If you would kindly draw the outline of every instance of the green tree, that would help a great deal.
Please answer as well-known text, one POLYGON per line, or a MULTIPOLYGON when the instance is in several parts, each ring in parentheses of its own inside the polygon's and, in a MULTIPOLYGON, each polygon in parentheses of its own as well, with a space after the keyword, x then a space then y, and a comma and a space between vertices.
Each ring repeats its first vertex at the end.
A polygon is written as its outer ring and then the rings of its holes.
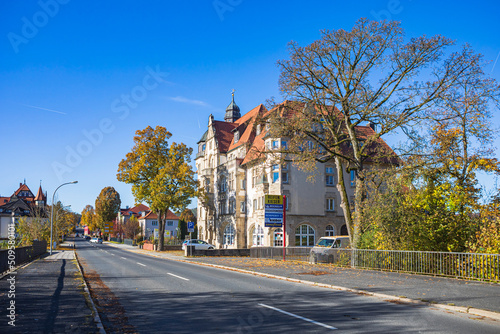
POLYGON ((197 195, 197 182, 194 177, 194 172, 190 163, 190 156, 193 150, 182 143, 178 144, 174 142, 170 145, 167 140, 173 135, 163 127, 158 126, 154 129, 149 126, 143 130, 138 130, 134 139, 135 144, 131 152, 127 153, 126 158, 120 162, 117 176, 118 180, 132 185, 132 189, 136 202, 146 202, 158 216, 159 234, 158 251, 163 250, 166 215, 169 209, 179 210, 187 206, 190 202, 190 198, 197 195))
POLYGON ((272 137, 290 138, 287 153, 292 153, 291 159, 304 170, 314 170, 315 163, 333 161, 336 165, 338 181, 337 186, 341 196, 342 207, 351 242, 356 245, 360 230, 359 210, 353 211, 349 202, 344 172, 356 169, 355 207, 359 208, 367 197, 364 183, 366 163, 387 165, 398 162, 393 152, 380 143, 380 138, 399 129, 418 123, 426 110, 436 104, 441 95, 459 78, 470 63, 466 61, 465 51, 451 54, 447 59, 443 59, 444 51, 454 42, 441 36, 411 38, 407 43, 403 39, 405 33, 398 22, 377 22, 360 19, 351 31, 340 30, 322 31, 322 38, 304 47, 290 42, 290 59, 278 61, 281 70, 280 89, 287 98, 301 103, 286 103, 271 117, 272 137), (377 126, 377 131, 365 133, 358 126, 372 123, 377 126), (422 75, 423 70, 432 75, 430 80, 422 75))
POLYGON ((102 231, 105 223, 114 221, 120 209, 121 202, 119 193, 112 187, 104 187, 101 191, 95 202, 95 212, 97 219, 97 225, 102 231))

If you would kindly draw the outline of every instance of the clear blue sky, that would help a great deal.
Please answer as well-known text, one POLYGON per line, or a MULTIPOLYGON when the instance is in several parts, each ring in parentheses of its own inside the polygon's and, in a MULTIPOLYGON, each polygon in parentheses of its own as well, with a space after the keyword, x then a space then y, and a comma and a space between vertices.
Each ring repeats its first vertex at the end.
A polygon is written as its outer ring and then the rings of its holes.
MULTIPOLYGON (((93 204, 102 187, 113 186, 120 193, 123 206, 135 204, 129 186, 115 180, 118 163, 132 147, 134 132, 147 126, 163 125, 173 133, 172 140, 194 147, 206 128, 209 114, 222 121, 232 88, 236 90, 236 102, 244 113, 273 96, 280 100, 276 60, 288 57, 287 43, 293 39, 303 46, 319 38, 321 29, 350 29, 359 17, 400 20, 408 37, 441 34, 456 40, 458 44, 468 43, 492 62, 485 70, 500 81, 500 60, 495 64, 500 52, 500 2, 388 0, 380 1, 273 1, 241 0, 173 1, 116 1, 43 0, 39 1, 2 1, 0 5, 0 132, 2 147, 0 170, 0 196, 10 196, 24 179, 35 193, 41 181, 50 198, 57 185, 77 179, 79 184, 62 187, 57 196, 77 213, 87 204, 93 204), (73 150, 80 158, 70 155, 73 150)), ((500 126, 500 118, 496 115, 495 124, 500 126)))

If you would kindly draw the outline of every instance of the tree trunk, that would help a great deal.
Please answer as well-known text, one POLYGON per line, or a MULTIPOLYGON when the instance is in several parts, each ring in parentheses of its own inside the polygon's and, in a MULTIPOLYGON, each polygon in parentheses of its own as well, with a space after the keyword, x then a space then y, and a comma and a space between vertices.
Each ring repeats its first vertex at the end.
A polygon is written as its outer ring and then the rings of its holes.
POLYGON ((162 251, 164 247, 164 239, 165 225, 164 212, 160 210, 157 211, 159 228, 158 244, 157 251, 162 251))
POLYGON ((354 237, 353 239, 354 234, 352 217, 350 207, 349 200, 346 188, 344 175, 343 172, 344 168, 341 160, 339 157, 335 157, 335 163, 338 177, 337 188, 341 196, 341 206, 343 210, 345 220, 351 245, 353 245, 354 237))

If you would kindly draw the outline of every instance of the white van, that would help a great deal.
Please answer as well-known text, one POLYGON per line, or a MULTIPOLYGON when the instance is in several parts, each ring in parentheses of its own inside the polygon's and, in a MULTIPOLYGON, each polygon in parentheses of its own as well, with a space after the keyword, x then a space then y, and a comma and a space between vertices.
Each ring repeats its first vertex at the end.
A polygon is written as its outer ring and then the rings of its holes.
POLYGON ((349 247, 350 243, 348 236, 330 236, 326 237, 321 237, 316 244, 311 250, 310 255, 310 262, 315 263, 334 263, 346 256, 343 256, 344 250, 349 247))

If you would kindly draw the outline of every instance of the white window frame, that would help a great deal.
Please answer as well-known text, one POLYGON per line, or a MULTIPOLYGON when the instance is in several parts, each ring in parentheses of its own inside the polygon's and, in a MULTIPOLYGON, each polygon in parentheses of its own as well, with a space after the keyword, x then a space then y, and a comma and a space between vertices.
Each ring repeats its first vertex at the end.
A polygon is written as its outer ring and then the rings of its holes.
POLYGON ((313 227, 308 224, 300 224, 295 230, 295 246, 298 247, 310 247, 314 246, 315 242, 315 233, 316 233, 313 227))
POLYGON ((264 236, 264 232, 262 226, 258 225, 256 225, 253 230, 252 237, 252 245, 255 246, 263 246, 264 236))
POLYGON ((325 236, 335 236, 335 227, 332 225, 327 225, 325 231, 325 236))
POLYGON ((333 198, 326 198, 326 211, 330 212, 334 212, 335 210, 335 199, 333 198))
POLYGON ((226 245, 234 245, 235 231, 235 229, 232 223, 230 223, 225 227, 223 235, 223 244, 226 245))

